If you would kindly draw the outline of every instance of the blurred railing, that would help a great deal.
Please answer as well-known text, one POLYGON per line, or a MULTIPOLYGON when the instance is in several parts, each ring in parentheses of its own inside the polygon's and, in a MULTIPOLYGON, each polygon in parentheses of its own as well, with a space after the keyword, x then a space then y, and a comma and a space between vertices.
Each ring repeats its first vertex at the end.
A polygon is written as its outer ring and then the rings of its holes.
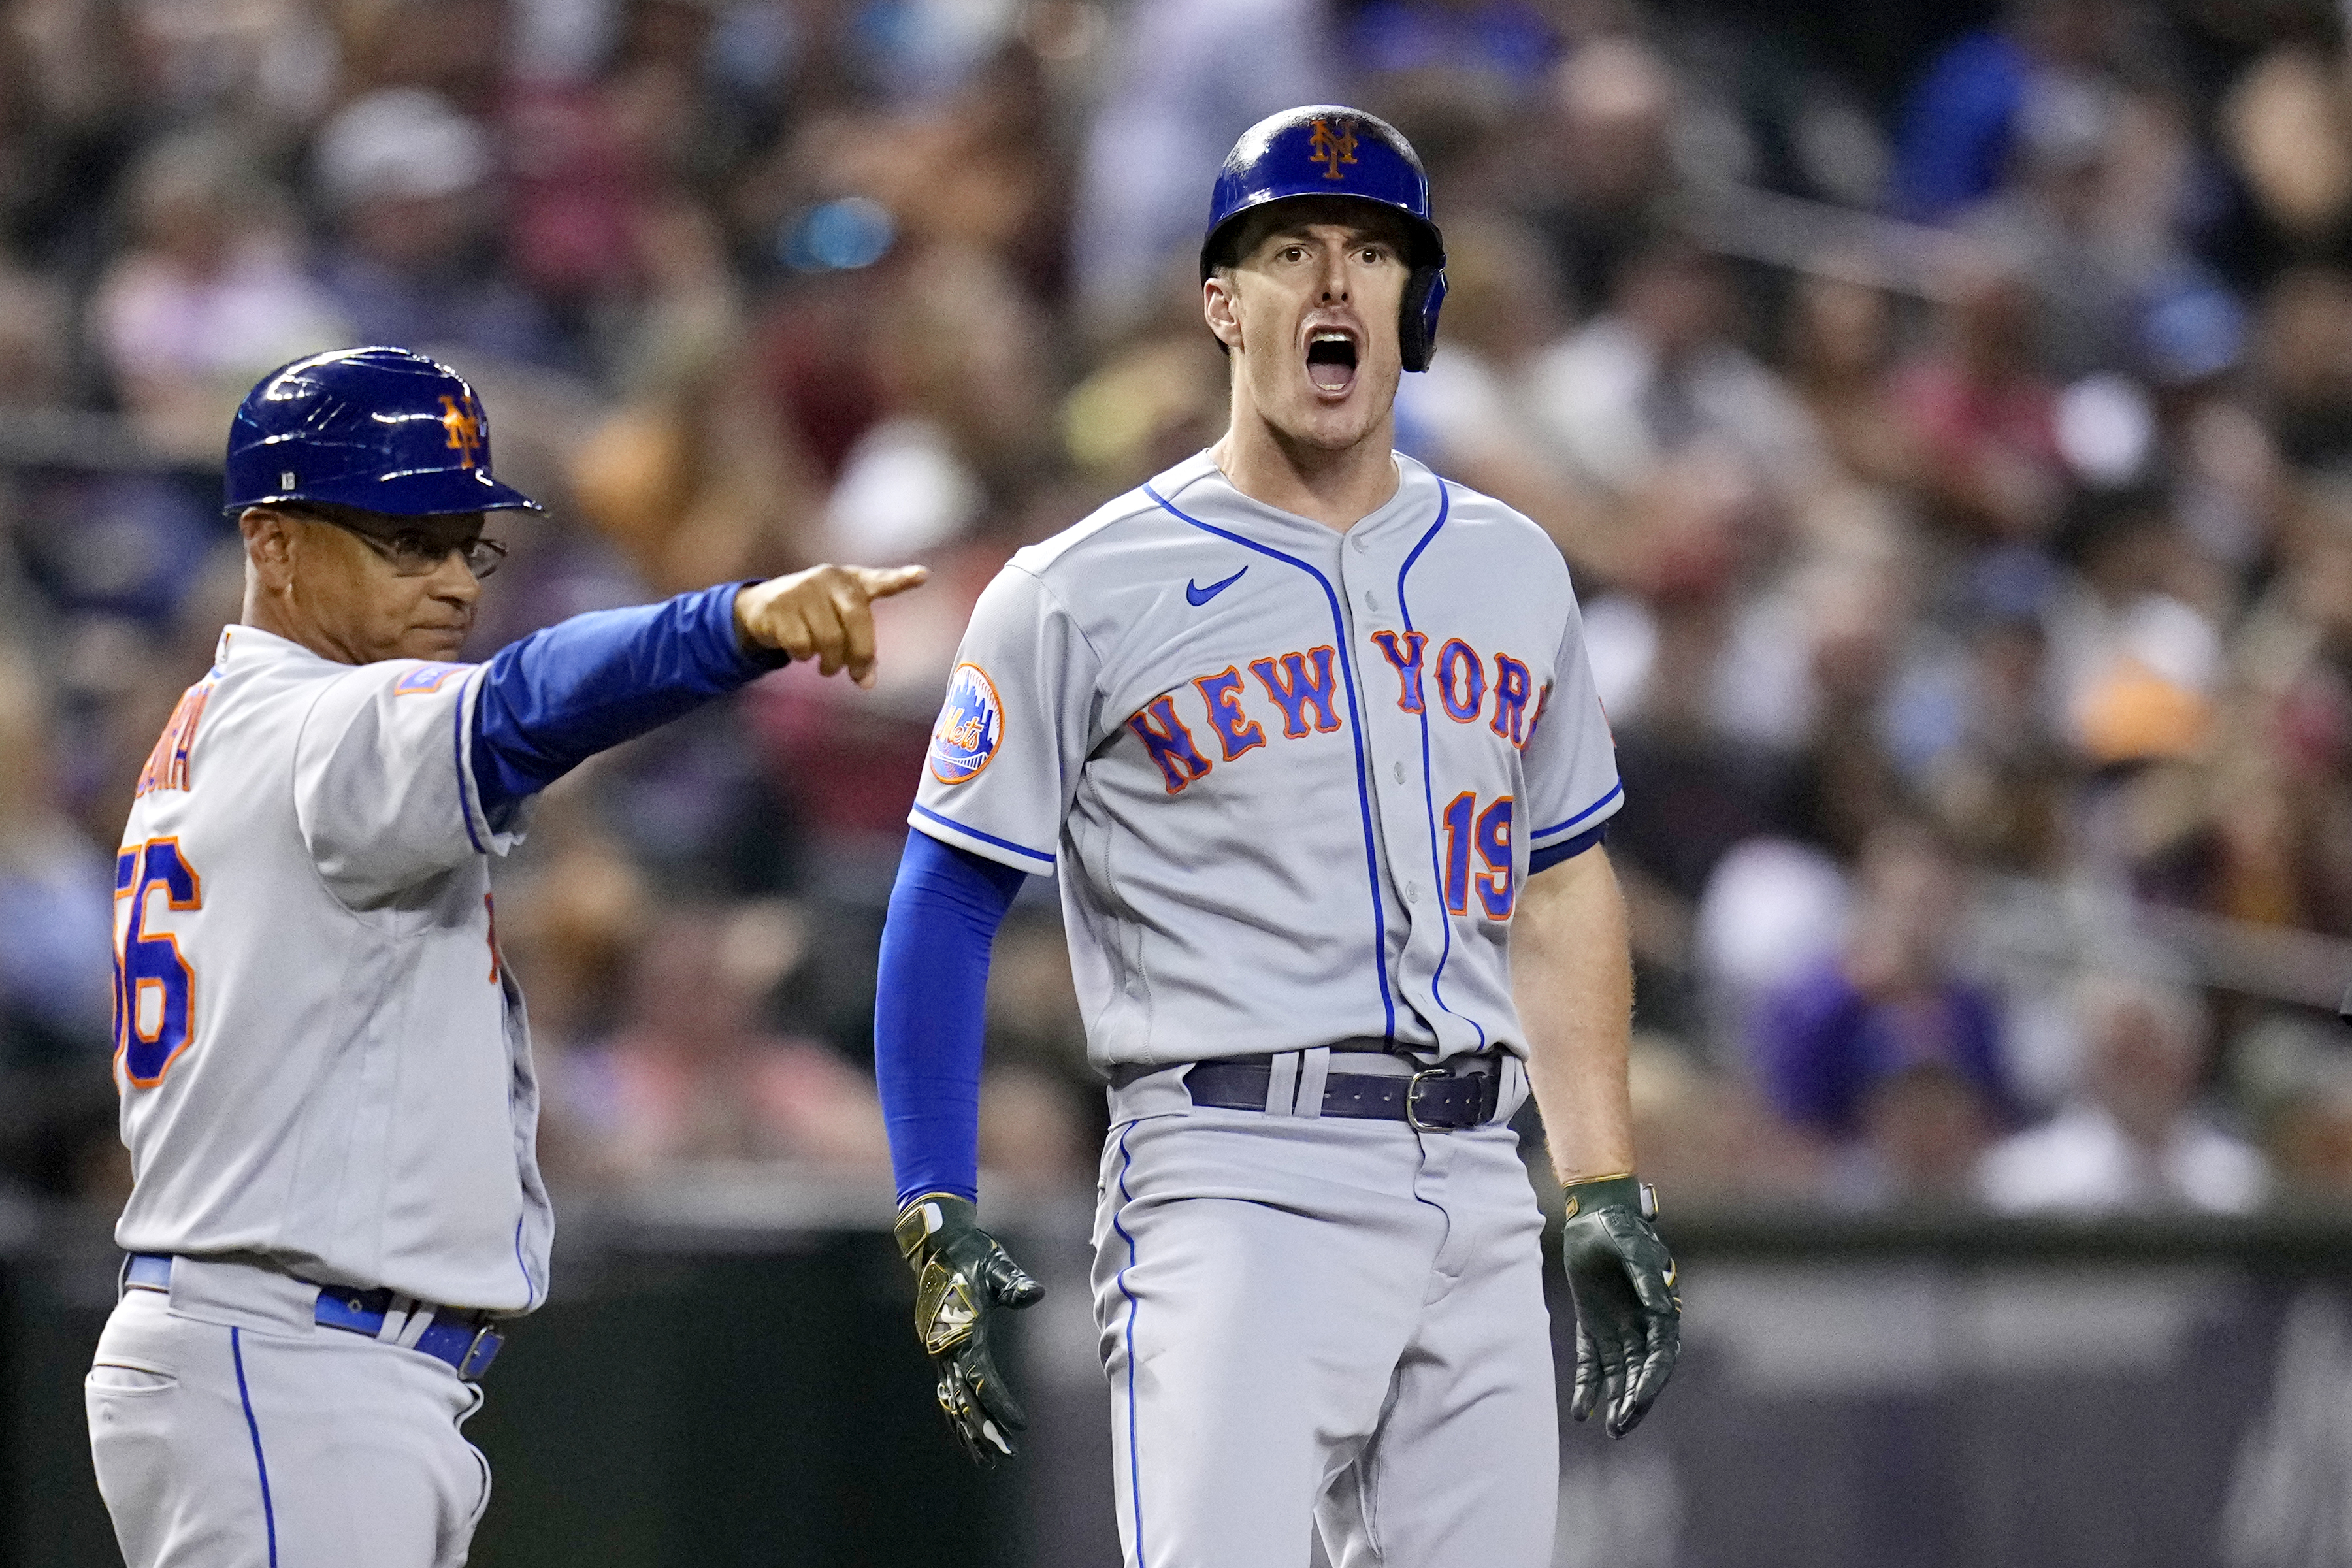
POLYGON ((2311 1008, 2336 1010, 2352 983, 2352 942, 2306 931, 2271 926, 2133 899, 2126 891, 2088 883, 2063 884, 2014 877, 1987 878, 1980 928, 2001 952, 2062 968, 2122 970, 2311 1008))
POLYGON ((1694 239, 1722 255, 1932 300, 1953 299, 1965 264, 1978 253, 1975 245, 1950 230, 1901 221, 1873 213, 1743 185, 1724 184, 1694 191, 1685 203, 1683 218, 1694 239))

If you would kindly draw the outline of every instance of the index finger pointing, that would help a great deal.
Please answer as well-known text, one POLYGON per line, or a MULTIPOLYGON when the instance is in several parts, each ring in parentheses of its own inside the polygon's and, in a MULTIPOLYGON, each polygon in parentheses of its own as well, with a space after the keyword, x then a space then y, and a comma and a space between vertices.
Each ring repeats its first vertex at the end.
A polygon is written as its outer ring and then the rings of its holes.
POLYGON ((928 568, 920 565, 904 565, 891 568, 852 567, 848 569, 854 575, 858 584, 870 599, 894 595, 919 585, 928 579, 928 568))

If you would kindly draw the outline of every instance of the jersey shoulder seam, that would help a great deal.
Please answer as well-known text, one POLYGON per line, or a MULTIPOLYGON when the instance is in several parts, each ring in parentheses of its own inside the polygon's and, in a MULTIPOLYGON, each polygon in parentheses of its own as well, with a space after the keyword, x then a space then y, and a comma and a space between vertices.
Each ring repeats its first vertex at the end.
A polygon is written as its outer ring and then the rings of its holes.
POLYGON ((1037 590, 1067 622, 1096 662, 1097 673, 1106 666, 1103 656, 1088 635, 1083 623, 1072 610, 1067 602, 1041 573, 1014 561, 1006 563, 1008 569, 1017 570, 1029 576, 1036 585, 1037 590))
POLYGON ((339 674, 320 680, 298 723, 290 750, 287 785, 289 807, 292 816, 296 836, 301 846, 306 865, 322 893, 350 918, 365 922, 365 916, 347 903, 326 879, 319 867, 318 854, 303 826, 299 781, 302 766, 303 742, 319 706, 330 690, 354 671, 339 674))
POLYGON ((1221 470, 1212 466, 1188 476, 1180 484, 1171 485, 1165 492, 1159 492, 1166 502, 1171 502, 1199 484, 1207 480, 1213 474, 1223 478, 1221 470))
POLYGON ((1111 500, 1062 531, 1016 552, 1010 562, 1040 580, 1074 552, 1092 542, 1109 529, 1150 516, 1157 510, 1139 488, 1111 500), (1022 562, 1024 555, 1038 561, 1034 566, 1022 562))
POLYGON ((1050 574, 1074 553, 1090 545, 1114 528, 1156 517, 1160 509, 1139 486, 1099 508, 1097 511, 1053 538, 1016 552, 1005 564, 1030 577, 1052 604, 1067 620, 1096 661, 1097 673, 1108 663, 1067 600, 1057 589, 1050 574), (1045 555, 1044 561, 1024 561, 1023 556, 1045 555))
MULTIPOLYGON (((297 727, 290 758, 287 785, 297 837, 302 847, 306 862, 319 889, 349 917, 366 925, 375 925, 379 913, 391 916, 384 923, 396 933, 402 922, 397 904, 387 904, 382 911, 355 909, 336 891, 320 870, 318 855, 304 829, 297 784, 302 763, 302 743, 320 704, 332 689, 375 668, 372 664, 356 666, 320 679, 297 727)), ((457 784, 462 810, 467 797, 461 762, 457 784)), ((406 659, 376 661, 380 663, 417 664, 437 662, 406 659)), ((461 689, 458 710, 463 712, 464 701, 461 689)), ((472 667, 477 672, 483 667, 478 664, 472 667)))
MULTIPOLYGON (((1500 516, 1491 519, 1507 528, 1519 542, 1532 549, 1537 565, 1557 568, 1570 598, 1574 598, 1573 572, 1558 543, 1538 522, 1507 503, 1431 470, 1440 488, 1451 491, 1454 504, 1466 499, 1494 510, 1500 516)), ((1458 516, 1458 504, 1449 508, 1458 516)))
POLYGON ((1557 554, 1557 550, 1549 534, 1532 519, 1510 504, 1457 480, 1435 473, 1432 469, 1432 476, 1441 487, 1452 492, 1456 504, 1465 500, 1480 504, 1501 515, 1495 520, 1512 526, 1515 531, 1524 531, 1540 540, 1557 554))

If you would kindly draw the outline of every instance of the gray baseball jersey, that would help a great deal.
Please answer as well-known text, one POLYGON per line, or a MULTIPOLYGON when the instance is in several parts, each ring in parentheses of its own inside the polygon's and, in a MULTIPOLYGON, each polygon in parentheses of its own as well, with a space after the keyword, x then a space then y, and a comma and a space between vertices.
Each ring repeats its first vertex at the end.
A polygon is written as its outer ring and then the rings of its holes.
POLYGON ((469 751, 481 667, 394 660, 352 668, 252 626, 228 627, 213 670, 184 697, 142 775, 116 865, 116 1074, 135 1184, 115 1235, 129 1252, 259 1255, 308 1279, 387 1288, 440 1304, 522 1311, 544 1299, 552 1222, 533 1152, 537 1095, 520 994, 495 944, 487 853, 504 853, 520 836, 492 828, 472 792, 469 751))
POLYGON ((1438 1059, 1496 1046, 1526 1054, 1509 984, 1507 933, 1531 850, 1564 842, 1605 822, 1621 801, 1612 742, 1590 673, 1568 571, 1557 549, 1530 521, 1402 457, 1395 497, 1343 533, 1241 495, 1202 452, 1011 561, 979 600, 955 667, 910 822, 940 839, 1032 873, 1057 870, 1091 1058, 1102 1067, 1298 1050, 1368 1037, 1438 1059))

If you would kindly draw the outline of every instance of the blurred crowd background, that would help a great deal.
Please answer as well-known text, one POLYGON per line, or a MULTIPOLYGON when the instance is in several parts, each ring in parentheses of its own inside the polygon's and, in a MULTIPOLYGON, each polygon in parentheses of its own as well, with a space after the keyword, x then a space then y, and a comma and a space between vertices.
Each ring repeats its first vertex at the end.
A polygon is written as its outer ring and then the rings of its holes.
MULTIPOLYGON (((1425 156, 1452 263, 1438 360, 1400 395, 1400 445, 1537 519, 1571 563, 1627 790, 1608 844, 1633 905, 1640 982, 1634 1083, 1644 1171, 1683 1201, 2222 1211, 2352 1199, 2352 1064, 2333 1004, 2352 973, 2352 72, 2344 13, 2316 0, 2027 0, 2011 5, 1748 0, 4 0, 0 37, 0 1201, 114 1203, 126 1183, 108 1072, 110 855, 142 759, 238 604, 241 557, 217 498, 227 414, 259 374, 314 348, 390 342, 445 357, 481 389, 502 475, 551 506, 494 522, 513 554, 486 595, 474 657, 568 614, 826 560, 929 562, 932 585, 881 606, 882 685, 869 695, 795 670, 594 763, 552 791, 498 887, 500 939, 528 992, 546 1090, 543 1149, 559 1197, 715 1166, 888 1184, 869 1064, 873 952, 929 723, 970 604, 1005 557, 1218 436, 1224 372, 1199 318, 1195 247, 1215 164, 1244 126, 1289 104, 1344 100, 1392 119, 1425 156)), ((1101 1121, 1049 885, 1034 881, 998 943, 982 1142, 992 1192, 1082 1185, 1101 1121)))

